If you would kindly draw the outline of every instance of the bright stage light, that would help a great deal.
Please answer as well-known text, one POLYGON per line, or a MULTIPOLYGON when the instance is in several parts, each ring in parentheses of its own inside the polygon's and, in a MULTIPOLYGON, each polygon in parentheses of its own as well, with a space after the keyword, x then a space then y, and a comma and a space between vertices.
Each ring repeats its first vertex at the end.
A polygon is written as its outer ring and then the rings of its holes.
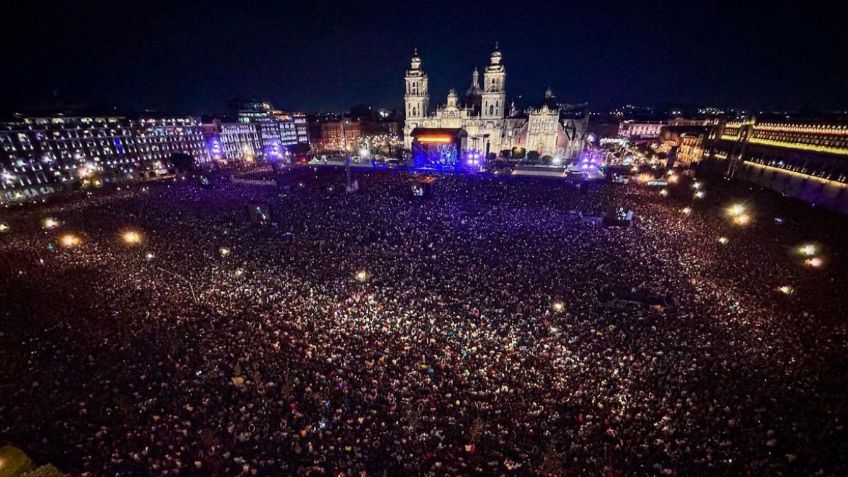
POLYGON ((424 136, 416 138, 419 143, 429 143, 446 144, 452 142, 452 138, 449 136, 424 136))
POLYGON ((679 182, 679 180, 678 176, 671 176, 668 178, 668 182, 672 184, 675 184, 679 182))

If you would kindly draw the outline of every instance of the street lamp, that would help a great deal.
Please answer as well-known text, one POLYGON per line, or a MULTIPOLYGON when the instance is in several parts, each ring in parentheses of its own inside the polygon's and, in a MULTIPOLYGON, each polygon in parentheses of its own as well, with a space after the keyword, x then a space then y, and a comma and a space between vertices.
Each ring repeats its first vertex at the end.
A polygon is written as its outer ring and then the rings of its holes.
POLYGON ((736 217, 741 215, 745 213, 745 209, 744 205, 740 204, 733 204, 727 209, 727 213, 732 217, 736 217))
POLYGON ((820 268, 823 263, 822 259, 817 257, 813 257, 805 260, 805 265, 806 265, 812 268, 820 268))
POLYGON ((742 213, 734 217, 733 221, 735 225, 743 226, 748 225, 750 221, 750 216, 746 214, 742 213))
POLYGON ((140 244, 142 240, 141 234, 133 230, 127 230, 122 235, 122 239, 125 244, 132 246, 140 244))
POLYGON ((76 246, 81 243, 81 239, 73 234, 64 234, 60 239, 61 245, 67 248, 71 248, 76 246))
POLYGON ((816 254, 816 246, 812 244, 806 244, 799 247, 799 251, 802 255, 810 257, 816 254))

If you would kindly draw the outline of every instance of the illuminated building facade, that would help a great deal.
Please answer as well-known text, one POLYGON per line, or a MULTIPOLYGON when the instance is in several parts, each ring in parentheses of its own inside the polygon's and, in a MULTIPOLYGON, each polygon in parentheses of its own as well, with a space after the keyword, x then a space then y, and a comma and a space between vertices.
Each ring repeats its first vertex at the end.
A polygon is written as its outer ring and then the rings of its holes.
POLYGON ((326 119, 313 122, 310 126, 310 136, 314 147, 316 151, 340 151, 344 150, 345 145, 351 150, 358 148, 362 138, 362 130, 360 121, 345 119, 326 119))
POLYGON ((518 147, 536 151, 541 155, 548 155, 566 159, 574 157, 583 147, 588 121, 571 119, 573 130, 568 131, 562 108, 556 103, 550 90, 546 93, 544 101, 537 107, 520 112, 507 104, 505 88, 506 72, 497 44, 483 73, 481 86, 479 72, 475 69, 472 74, 471 84, 461 100, 455 90, 451 89, 444 105, 439 105, 431 113, 428 77, 422 67, 422 62, 416 51, 406 72, 404 101, 405 105, 404 147, 411 150, 413 139, 412 132, 418 128, 435 129, 463 129, 467 135, 465 146, 468 150, 485 156, 518 147))
POLYGON ((706 122, 682 120, 675 120, 670 124, 662 127, 658 138, 659 144, 656 151, 668 154, 670 162, 677 166, 688 167, 700 163, 704 156, 704 142, 713 126, 706 122))
POLYGON ((265 101, 247 100, 234 100, 230 102, 230 107, 238 122, 246 124, 259 124, 261 131, 261 136, 265 153, 270 154, 277 150, 287 149, 297 144, 309 144, 309 137, 306 116, 301 113, 289 113, 274 109, 273 105, 265 101))
POLYGON ((309 145, 308 125, 308 121, 306 115, 302 113, 293 113, 292 118, 295 128, 297 144, 309 145))
POLYGON ((624 120, 619 125, 619 137, 626 138, 631 142, 648 141, 653 141, 658 139, 663 127, 666 123, 657 121, 651 122, 640 122, 629 120, 624 120))
POLYGON ((175 153, 189 154, 199 164, 208 162, 209 158, 202 129, 197 119, 192 117, 158 117, 88 116, 70 117, 55 115, 40 117, 19 116, 0 125, 0 201, 20 200, 70 188, 73 183, 83 180, 88 176, 96 176, 106 182, 120 182, 151 178, 167 172, 170 156, 175 153))
POLYGON ((705 144, 706 154, 705 165, 710 170, 720 172, 728 177, 749 181, 789 196, 844 213, 848 213, 848 138, 848 124, 832 122, 760 122, 753 118, 749 120, 722 122, 710 131, 705 144))
POLYGON ((225 122, 217 119, 203 126, 204 135, 210 158, 214 161, 228 163, 239 161, 249 162, 256 159, 264 158, 263 148, 260 129, 257 124, 234 122, 225 122))

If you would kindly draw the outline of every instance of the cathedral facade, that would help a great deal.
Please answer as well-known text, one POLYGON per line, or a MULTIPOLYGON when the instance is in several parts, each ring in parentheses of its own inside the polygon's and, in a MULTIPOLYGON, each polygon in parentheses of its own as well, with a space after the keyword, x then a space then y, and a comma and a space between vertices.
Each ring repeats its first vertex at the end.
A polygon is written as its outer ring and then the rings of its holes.
POLYGON ((490 56, 490 62, 483 71, 482 86, 477 68, 473 71, 471 84, 461 99, 455 90, 450 89, 445 103, 430 111, 430 99, 427 74, 423 71, 421 59, 415 51, 405 76, 405 105, 404 146, 409 150, 412 145, 412 131, 417 128, 434 129, 438 128, 463 129, 467 134, 467 149, 483 153, 496 153, 516 147, 523 148, 527 151, 537 151, 540 155, 566 159, 574 158, 582 149, 588 118, 578 118, 565 116, 549 88, 539 106, 517 111, 513 103, 508 107, 505 88, 506 74, 501 53, 497 46, 490 56))

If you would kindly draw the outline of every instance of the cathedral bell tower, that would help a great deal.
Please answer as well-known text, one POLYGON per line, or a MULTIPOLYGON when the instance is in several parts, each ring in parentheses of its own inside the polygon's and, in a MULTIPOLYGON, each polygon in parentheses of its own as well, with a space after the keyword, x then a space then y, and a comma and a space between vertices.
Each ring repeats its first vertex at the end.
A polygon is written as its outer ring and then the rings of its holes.
POLYGON ((496 42, 495 48, 490 57, 490 63, 483 72, 483 85, 481 115, 481 119, 502 119, 506 108, 505 101, 505 79, 506 75, 504 65, 501 63, 502 59, 501 53, 496 42))
POLYGON ((417 52, 416 48, 410 62, 410 68, 406 71, 405 80, 405 92, 404 96, 405 108, 404 141, 407 148, 411 148, 411 132, 415 127, 419 127, 428 114, 429 102, 428 79, 426 74, 421 67, 421 60, 417 52))

